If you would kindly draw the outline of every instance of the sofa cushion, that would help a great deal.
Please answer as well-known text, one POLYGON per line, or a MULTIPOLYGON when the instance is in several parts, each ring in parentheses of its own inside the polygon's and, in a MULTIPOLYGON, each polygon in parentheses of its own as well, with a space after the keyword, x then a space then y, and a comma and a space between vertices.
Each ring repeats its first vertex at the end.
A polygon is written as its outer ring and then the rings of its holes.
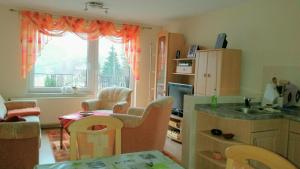
POLYGON ((33 108, 29 108, 17 109, 9 110, 7 113, 7 118, 15 116, 36 116, 40 115, 40 111, 39 107, 35 107, 33 108))
POLYGON ((20 116, 14 116, 4 119, 0 119, 0 122, 15 122, 26 121, 25 118, 24 118, 20 116))
POLYGON ((7 113, 7 110, 5 105, 5 101, 0 94, 0 119, 4 119, 7 113))

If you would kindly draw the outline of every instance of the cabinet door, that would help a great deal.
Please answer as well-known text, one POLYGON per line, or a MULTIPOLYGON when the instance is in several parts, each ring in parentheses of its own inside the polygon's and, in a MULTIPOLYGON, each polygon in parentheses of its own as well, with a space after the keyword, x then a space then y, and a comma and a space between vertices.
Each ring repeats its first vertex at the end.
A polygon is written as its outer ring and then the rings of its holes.
MULTIPOLYGON (((279 132, 276 130, 273 131, 267 131, 254 133, 253 132, 251 137, 252 141, 251 141, 253 145, 264 148, 273 152, 276 152, 277 148, 277 144, 278 136, 279 132)), ((261 163, 256 161, 251 161, 250 159, 250 165, 254 167, 254 168, 261 169, 270 169, 261 163)))
POLYGON ((288 159, 293 163, 299 168, 300 166, 300 143, 299 145, 300 141, 300 134, 298 134, 290 132, 289 135, 288 153, 288 159))
POLYGON ((207 73, 206 90, 206 96, 211 96, 217 88, 217 61, 218 57, 217 56, 217 51, 210 51, 208 52, 207 63, 207 73))
POLYGON ((200 95, 205 96, 206 94, 206 81, 207 73, 206 75, 207 67, 207 58, 208 52, 206 51, 202 51, 204 52, 200 52, 196 59, 196 73, 195 88, 195 92, 194 92, 196 95, 200 95))
POLYGON ((251 141, 253 145, 267 149, 271 151, 276 152, 277 150, 277 146, 278 133, 280 133, 276 130, 272 131, 266 131, 254 133, 250 134, 252 135, 251 137, 252 141, 251 141))
POLYGON ((158 37, 157 48, 156 63, 155 82, 155 98, 159 98, 166 95, 166 79, 167 63, 166 65, 167 59, 167 47, 168 39, 167 33, 161 33, 158 37))

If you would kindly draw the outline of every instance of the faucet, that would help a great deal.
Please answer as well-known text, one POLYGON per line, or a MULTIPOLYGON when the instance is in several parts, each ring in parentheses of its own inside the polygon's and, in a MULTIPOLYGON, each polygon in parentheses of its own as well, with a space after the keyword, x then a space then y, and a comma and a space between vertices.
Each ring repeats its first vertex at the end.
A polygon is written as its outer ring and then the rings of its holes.
POLYGON ((251 98, 245 97, 244 96, 245 106, 245 107, 250 109, 251 107, 251 98))

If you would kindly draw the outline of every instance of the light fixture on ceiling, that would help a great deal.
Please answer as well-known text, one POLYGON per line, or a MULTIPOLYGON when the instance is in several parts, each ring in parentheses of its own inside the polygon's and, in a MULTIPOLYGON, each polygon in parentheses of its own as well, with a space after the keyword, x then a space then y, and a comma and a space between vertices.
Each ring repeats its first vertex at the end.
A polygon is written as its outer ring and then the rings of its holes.
POLYGON ((103 2, 89 1, 91 2, 87 2, 86 1, 84 10, 87 11, 90 9, 88 8, 97 8, 103 10, 104 10, 105 14, 109 13, 108 12, 108 9, 110 8, 105 7, 103 2))

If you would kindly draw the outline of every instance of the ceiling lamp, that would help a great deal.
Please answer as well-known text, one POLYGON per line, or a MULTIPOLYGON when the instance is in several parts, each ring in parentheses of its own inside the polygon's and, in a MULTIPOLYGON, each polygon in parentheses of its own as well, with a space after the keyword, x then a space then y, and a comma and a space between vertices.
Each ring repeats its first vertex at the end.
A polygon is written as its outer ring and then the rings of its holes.
POLYGON ((104 3, 103 2, 99 2, 91 1, 92 2, 87 2, 86 1, 84 10, 87 11, 90 9, 88 8, 97 8, 103 10, 104 10, 105 14, 109 13, 108 12, 108 9, 110 8, 104 7, 104 3))

